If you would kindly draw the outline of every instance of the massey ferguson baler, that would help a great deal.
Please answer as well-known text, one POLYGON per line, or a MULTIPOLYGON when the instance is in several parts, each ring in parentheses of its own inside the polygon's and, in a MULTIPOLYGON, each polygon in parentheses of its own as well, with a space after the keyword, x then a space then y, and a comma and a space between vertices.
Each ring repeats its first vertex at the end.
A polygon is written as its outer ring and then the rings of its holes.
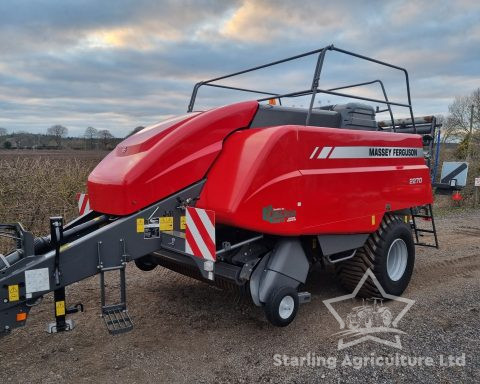
MULTIPOLYGON (((100 274, 102 313, 109 331, 116 334, 130 329, 134 326, 126 309, 125 266, 131 261, 146 272, 159 265, 213 284, 238 286, 258 306, 264 307, 267 319, 274 325, 285 326, 295 318, 299 304, 310 301, 310 294, 302 290, 310 270, 316 265, 333 265, 343 286, 351 292, 370 268, 387 294, 400 295, 408 285, 414 267, 415 245, 437 245, 432 209, 431 167, 434 138, 437 126, 433 117, 413 118, 407 70, 379 61, 329 46, 324 48, 200 83, 195 86, 187 113, 147 128, 127 138, 98 165, 88 178, 88 196, 92 211, 65 225, 61 217, 50 217, 50 235, 36 238, 19 224, 0 226, 1 234, 14 240, 16 249, 0 258, 0 328, 6 332, 25 324, 29 311, 46 294, 53 291, 55 320, 47 329, 51 332, 70 330, 74 323, 66 316, 81 309, 81 305, 66 306, 65 287, 95 274, 100 274), (318 88, 325 54, 332 51, 350 55, 405 73, 408 103, 389 102, 382 80, 377 80, 331 89, 318 88), (219 84, 220 80, 311 55, 318 57, 312 83, 306 90, 284 94, 241 88, 219 84), (204 111, 194 111, 196 96, 202 85, 264 95, 261 99, 233 104, 204 111), (121 301, 114 305, 106 305, 104 275, 112 270, 120 273, 121 301), (379 85, 385 98, 376 99, 339 92, 343 89, 379 85), (313 108, 317 93, 351 98, 362 101, 313 108), (281 106, 282 101, 301 96, 310 96, 310 107, 304 109, 281 106), (411 118, 395 121, 391 106, 406 108, 411 118), (389 120, 380 122, 374 117, 380 112, 388 113, 389 120), (432 225, 430 229, 418 228, 419 218, 432 225), (385 105, 384 109, 375 109, 365 102, 385 105), (429 244, 420 238, 430 235, 433 241, 429 244)), ((358 294, 364 297, 381 297, 375 285, 367 281, 358 294)))

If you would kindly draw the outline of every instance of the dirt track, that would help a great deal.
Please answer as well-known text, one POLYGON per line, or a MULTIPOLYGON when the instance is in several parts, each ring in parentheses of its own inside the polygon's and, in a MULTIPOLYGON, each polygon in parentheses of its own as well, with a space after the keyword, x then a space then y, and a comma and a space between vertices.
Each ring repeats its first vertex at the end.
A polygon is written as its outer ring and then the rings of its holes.
MULTIPOLYGON (((86 313, 73 316, 79 323, 73 332, 50 336, 44 330, 46 323, 52 320, 52 300, 49 296, 42 304, 32 310, 27 326, 0 340, 0 383, 11 382, 57 383, 62 382, 150 383, 155 382, 299 382, 464 382, 478 382, 480 369, 480 211, 448 213, 437 220, 441 249, 417 249, 417 260, 412 280, 404 296, 416 301, 398 327, 407 334, 401 335, 402 351, 369 341, 338 352, 337 347, 339 325, 321 301, 344 294, 330 273, 323 271, 313 274, 307 287, 312 293, 312 302, 301 307, 295 323, 284 329, 277 329, 267 323, 261 310, 250 305, 236 303, 234 297, 204 284, 159 268, 151 272, 141 272, 131 265, 127 274, 130 313, 135 323, 135 330, 122 336, 109 336, 99 316, 99 300, 98 277, 69 287, 67 293, 70 303, 83 302, 86 308, 86 313), (460 356, 465 353, 467 365, 456 367, 367 367, 360 369, 339 366, 346 356, 373 356, 393 356, 397 353, 408 356, 430 356, 437 362, 440 354, 460 356), (339 361, 337 368, 319 367, 279 367, 274 365, 273 355, 304 356, 310 353, 325 357, 336 357, 339 361)), ((340 309, 346 310, 362 302, 340 304, 340 309)), ((387 306, 396 307, 390 301, 387 306)))

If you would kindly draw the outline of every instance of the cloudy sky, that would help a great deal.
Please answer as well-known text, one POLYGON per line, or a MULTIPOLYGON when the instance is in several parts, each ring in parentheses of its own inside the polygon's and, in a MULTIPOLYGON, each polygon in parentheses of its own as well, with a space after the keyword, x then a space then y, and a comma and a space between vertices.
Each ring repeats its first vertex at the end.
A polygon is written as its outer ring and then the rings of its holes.
MULTIPOLYGON (((455 96, 468 94, 480 86, 480 3, 476 0, 383 1, 259 0, 200 0, 196 1, 164 0, 0 0, 0 126, 12 131, 44 132, 53 124, 66 125, 71 135, 82 135, 87 126, 110 130, 117 137, 123 136, 138 125, 145 125, 186 111, 191 90, 195 82, 331 44, 405 67, 410 73, 414 112, 418 115, 447 113, 449 105, 455 96)), ((399 74, 329 52, 322 75, 320 87, 331 87, 382 77, 392 100, 405 102, 404 78, 399 74)), ((291 64, 225 82, 279 93, 309 88, 314 68, 314 57, 291 64)), ((207 89, 199 91, 198 108, 205 108, 253 96, 207 89)), ((377 88, 373 86, 357 91, 364 95, 379 97, 377 88)), ((337 103, 342 101, 321 94, 317 104, 337 103)), ((306 101, 297 99, 291 105, 305 106, 306 101)))

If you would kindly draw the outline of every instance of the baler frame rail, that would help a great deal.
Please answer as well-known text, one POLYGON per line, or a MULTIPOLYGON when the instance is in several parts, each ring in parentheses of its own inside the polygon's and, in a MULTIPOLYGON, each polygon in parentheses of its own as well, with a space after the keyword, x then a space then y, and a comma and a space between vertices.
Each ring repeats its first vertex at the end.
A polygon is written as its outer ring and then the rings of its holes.
POLYGON ((286 98, 312 95, 311 97, 305 124, 308 125, 310 120, 316 95, 318 93, 322 93, 342 97, 378 103, 386 105, 393 125, 395 125, 391 106, 408 108, 413 127, 414 134, 416 131, 411 99, 408 71, 404 68, 360 54, 338 48, 332 44, 328 46, 301 54, 250 68, 208 80, 196 83, 193 89, 188 107, 187 112, 193 112, 199 88, 203 86, 208 86, 253 93, 267 95, 269 96, 257 99, 258 102, 270 100, 272 97, 279 100, 280 105, 282 98, 286 98), (407 98, 408 102, 402 103, 389 101, 382 80, 376 80, 329 89, 322 89, 318 87, 325 56, 327 51, 334 51, 390 68, 398 70, 404 73, 406 85, 407 98), (218 81, 277 65, 291 61, 300 59, 312 55, 318 55, 317 61, 310 89, 280 94, 273 92, 236 87, 217 84, 211 84, 218 81), (385 99, 385 100, 370 98, 356 95, 352 95, 335 91, 342 89, 358 87, 372 84, 378 82, 380 83, 385 99))

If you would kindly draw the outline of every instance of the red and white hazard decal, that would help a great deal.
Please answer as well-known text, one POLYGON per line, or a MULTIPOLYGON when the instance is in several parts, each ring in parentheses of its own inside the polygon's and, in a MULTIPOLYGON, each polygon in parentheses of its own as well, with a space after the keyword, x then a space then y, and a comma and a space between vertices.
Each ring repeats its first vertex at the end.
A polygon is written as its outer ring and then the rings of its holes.
POLYGON ((79 214, 82 216, 90 212, 91 212, 88 194, 82 193, 77 193, 76 198, 78 202, 78 206, 79 214))
POLYGON ((214 211, 201 209, 192 207, 187 207, 186 212, 186 233, 185 252, 195 256, 206 260, 215 261, 216 259, 215 230, 215 215, 214 211))

